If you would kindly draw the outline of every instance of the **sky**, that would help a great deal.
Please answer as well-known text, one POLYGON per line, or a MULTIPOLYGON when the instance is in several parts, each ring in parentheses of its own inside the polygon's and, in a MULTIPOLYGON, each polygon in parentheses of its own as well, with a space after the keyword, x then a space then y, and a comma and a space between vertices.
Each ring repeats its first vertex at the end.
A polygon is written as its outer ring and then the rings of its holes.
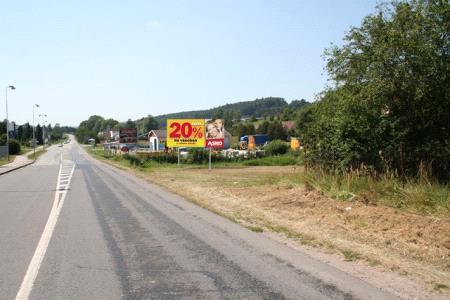
POLYGON ((82 121, 95 114, 121 121, 138 119, 149 114, 155 115, 190 110, 206 109, 225 104, 272 96, 285 98, 288 102, 294 99, 314 100, 316 95, 328 84, 323 51, 332 44, 340 45, 345 34, 351 27, 360 25, 363 17, 375 11, 376 1, 366 0, 297 0, 175 1, 130 0, 84 1, 6 1, 0 0, 0 87, 4 88, 0 95, 0 119, 6 116, 4 87, 14 85, 16 90, 8 92, 9 118, 20 124, 32 121, 33 103, 41 105, 36 112, 36 123, 44 121, 37 115, 46 113, 48 122, 76 126, 82 121))

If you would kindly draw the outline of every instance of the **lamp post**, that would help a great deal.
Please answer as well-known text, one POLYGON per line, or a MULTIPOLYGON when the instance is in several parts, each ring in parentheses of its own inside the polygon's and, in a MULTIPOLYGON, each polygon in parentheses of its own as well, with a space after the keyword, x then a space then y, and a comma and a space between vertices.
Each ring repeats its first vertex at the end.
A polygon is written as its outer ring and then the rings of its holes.
MULTIPOLYGON (((44 126, 43 124, 42 132, 43 148, 45 151, 45 125, 47 121, 45 118, 43 121, 44 126)), ((39 117, 43 117, 47 118, 47 114, 39 114, 39 117)))
POLYGON ((35 120, 34 115, 35 107, 38 107, 39 109, 39 105, 37 104, 33 104, 33 149, 34 159, 36 159, 36 147, 35 130, 35 120))
POLYGON ((5 91, 6 109, 6 137, 7 155, 7 159, 9 162, 9 126, 8 109, 8 102, 7 98, 8 94, 8 89, 15 90, 15 87, 12 85, 5 87, 5 91))

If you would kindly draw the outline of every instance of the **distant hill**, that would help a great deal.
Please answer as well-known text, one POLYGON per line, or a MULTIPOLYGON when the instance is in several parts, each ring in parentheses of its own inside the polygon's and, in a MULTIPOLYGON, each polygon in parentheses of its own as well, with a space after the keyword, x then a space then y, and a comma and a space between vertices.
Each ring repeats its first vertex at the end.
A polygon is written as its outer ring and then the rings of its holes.
POLYGON ((211 118, 218 114, 228 115, 232 115, 232 118, 261 117, 267 115, 272 115, 280 113, 287 107, 289 106, 284 98, 276 97, 268 97, 266 98, 257 99, 250 101, 244 101, 231 104, 228 104, 205 110, 188 111, 161 115, 155 117, 160 124, 165 124, 166 119, 187 118, 211 118))

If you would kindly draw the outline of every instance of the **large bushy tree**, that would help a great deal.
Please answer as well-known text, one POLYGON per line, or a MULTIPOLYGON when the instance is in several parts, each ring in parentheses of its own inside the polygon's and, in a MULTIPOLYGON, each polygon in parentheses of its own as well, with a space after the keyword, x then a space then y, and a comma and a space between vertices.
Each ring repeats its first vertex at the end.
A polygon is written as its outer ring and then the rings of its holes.
POLYGON ((420 165, 425 165, 439 178, 448 178, 450 170, 450 59, 449 55, 450 5, 448 1, 435 1, 416 0, 412 1, 397 1, 380 6, 377 13, 366 17, 359 27, 352 28, 345 37, 343 46, 330 48, 324 54, 327 59, 327 70, 335 84, 333 88, 323 93, 322 100, 313 109, 313 121, 306 131, 308 161, 328 166, 346 168, 367 164, 378 169, 394 169, 402 173, 413 175, 417 173, 420 165))

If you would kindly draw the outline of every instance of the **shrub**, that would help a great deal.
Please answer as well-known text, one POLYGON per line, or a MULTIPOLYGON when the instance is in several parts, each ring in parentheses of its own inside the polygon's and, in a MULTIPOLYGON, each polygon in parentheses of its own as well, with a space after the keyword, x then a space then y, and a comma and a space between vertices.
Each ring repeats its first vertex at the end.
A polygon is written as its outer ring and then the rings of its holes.
POLYGON ((12 155, 16 155, 20 153, 21 149, 20 143, 16 140, 15 139, 11 139, 9 142, 9 153, 12 155))
POLYGON ((132 166, 137 166, 135 167, 141 166, 143 162, 142 162, 141 158, 135 155, 125 154, 124 153, 123 158, 124 158, 129 161, 132 166))
POLYGON ((288 145, 284 142, 280 140, 275 140, 271 142, 265 147, 266 154, 269 155, 281 155, 287 153, 288 149, 288 145))
POLYGON ((187 159, 187 163, 193 164, 197 163, 198 164, 206 163, 208 159, 209 155, 208 151, 204 149, 198 149, 194 148, 189 150, 187 159))

